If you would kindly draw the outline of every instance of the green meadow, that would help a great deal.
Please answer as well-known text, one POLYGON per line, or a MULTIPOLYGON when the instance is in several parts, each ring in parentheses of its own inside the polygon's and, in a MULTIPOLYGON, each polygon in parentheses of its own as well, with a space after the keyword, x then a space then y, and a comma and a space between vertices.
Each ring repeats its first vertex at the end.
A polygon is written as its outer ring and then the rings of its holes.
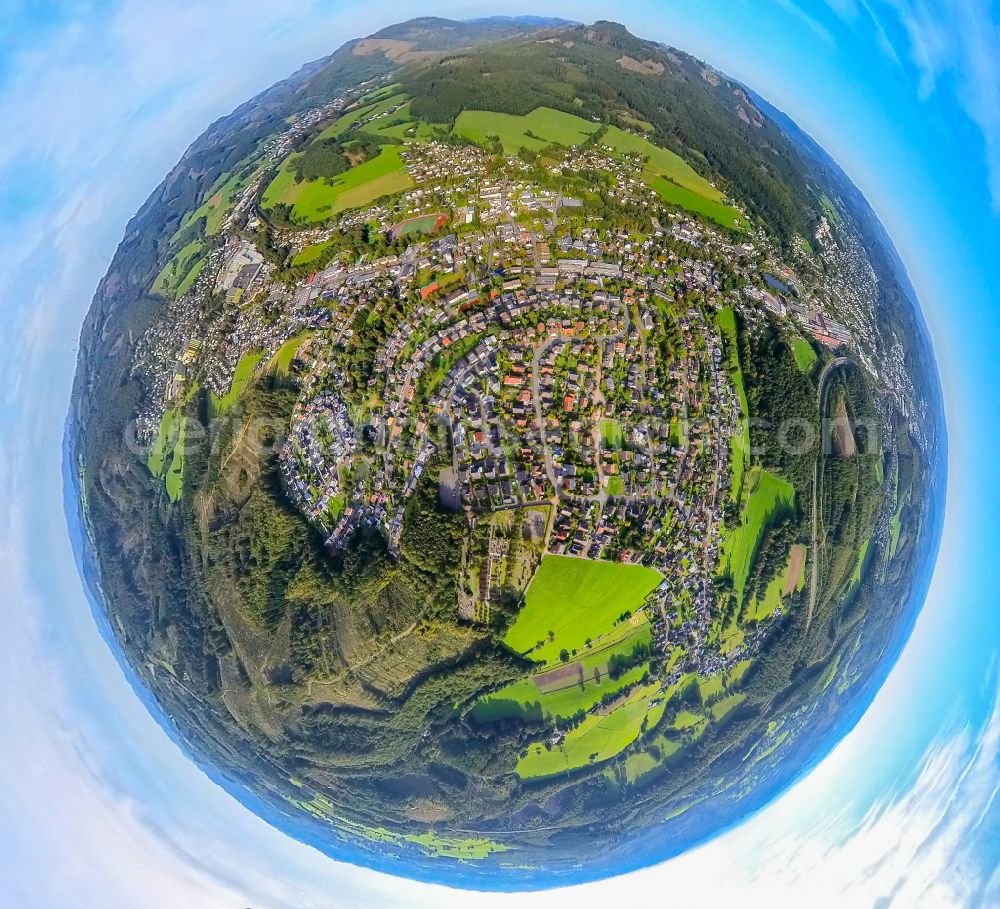
POLYGON ((507 646, 519 653, 529 653, 536 662, 558 662, 561 650, 571 653, 585 647, 588 640, 596 641, 599 637, 613 631, 620 618, 626 612, 635 614, 648 594, 658 586, 662 579, 660 574, 652 569, 641 566, 546 554, 527 589, 525 604, 504 639, 507 646))
POLYGON ((600 128, 600 124, 594 123, 573 115, 545 107, 540 107, 525 115, 516 115, 480 110, 467 110, 462 112, 455 121, 454 132, 478 143, 485 143, 491 136, 498 136, 505 152, 515 153, 522 147, 538 151, 553 143, 568 147, 581 144, 600 128))
POLYGON ((245 353, 238 363, 232 380, 229 392, 221 398, 213 393, 211 401, 213 415, 221 415, 228 411, 237 401, 252 380, 257 367, 263 358, 263 351, 245 353))
POLYGON ((795 338, 792 342, 792 350, 797 365, 802 372, 808 372, 812 365, 817 359, 817 355, 811 344, 803 338, 795 338))
POLYGON ((795 508, 795 492, 790 483, 757 466, 751 472, 748 478, 749 491, 746 497, 739 524, 727 532, 723 547, 722 570, 730 573, 737 596, 741 599, 762 537, 769 524, 778 516, 795 508))
POLYGON ((658 686, 654 684, 639 688, 632 692, 624 702, 605 713, 589 714, 580 725, 568 732, 561 744, 535 743, 529 746, 528 753, 518 761, 516 772, 523 779, 544 777, 607 760, 620 753, 639 737, 644 727, 653 727, 661 718, 665 705, 658 686))

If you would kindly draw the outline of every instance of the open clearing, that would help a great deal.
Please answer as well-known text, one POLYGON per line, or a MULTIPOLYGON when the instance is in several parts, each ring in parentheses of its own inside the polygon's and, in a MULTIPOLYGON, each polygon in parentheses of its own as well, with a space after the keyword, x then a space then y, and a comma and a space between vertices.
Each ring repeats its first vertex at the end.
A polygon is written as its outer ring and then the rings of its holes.
POLYGON ((655 570, 641 566, 545 554, 527 590, 525 604, 504 640, 510 648, 539 662, 556 662, 562 649, 572 653, 585 647, 586 643, 614 630, 615 626, 629 622, 651 591, 660 584, 662 577, 655 570), (619 617, 631 612, 632 617, 619 624, 619 617))
POLYGON ((802 372, 808 372, 812 365, 817 359, 817 355, 811 344, 803 338, 795 338, 792 342, 792 350, 797 365, 802 372))
POLYGON ((454 132, 478 143, 484 143, 492 136, 497 136, 506 152, 515 153, 522 147, 538 151, 553 143, 568 147, 579 145, 600 128, 600 124, 594 123, 573 115, 545 107, 540 107, 523 116, 480 110, 467 110, 462 112, 455 121, 454 132))
POLYGON ((618 421, 611 419, 602 419, 600 422, 600 432, 605 447, 611 449, 621 449, 623 442, 623 433, 621 425, 618 421))
POLYGON ((783 591, 784 596, 789 596, 804 586, 805 574, 806 545, 800 544, 794 544, 791 550, 791 555, 783 591))

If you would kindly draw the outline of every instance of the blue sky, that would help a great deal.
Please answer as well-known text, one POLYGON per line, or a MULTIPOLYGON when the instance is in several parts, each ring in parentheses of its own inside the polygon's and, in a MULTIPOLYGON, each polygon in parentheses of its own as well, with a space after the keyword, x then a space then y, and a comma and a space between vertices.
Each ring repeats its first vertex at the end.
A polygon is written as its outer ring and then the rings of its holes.
MULTIPOLYGON (((63 513, 60 448, 80 322, 130 216, 207 123, 309 60, 401 16, 398 4, 241 0, 161 5, 135 0, 45 3, 0 1, 0 335, 0 584, 5 651, 0 667, 0 907, 59 909, 85 907, 330 907, 543 905, 543 899, 468 895, 399 881, 335 863, 273 830, 225 794, 184 758, 137 700, 97 632, 73 564, 63 513)), ((995 272, 1000 248, 1000 10, 985 0, 773 0, 709 2, 503 4, 433 3, 414 11, 452 15, 545 12, 577 19, 615 18, 640 35, 676 44, 748 83, 786 111, 828 149, 867 195, 893 237, 918 289, 940 362, 950 434, 949 503, 938 571, 911 642, 869 712, 824 763, 768 809, 699 850, 622 880, 546 896, 544 906, 585 906, 664 893, 716 906, 731 898, 745 905, 869 906, 886 896, 900 906, 1000 905, 998 650, 1000 639, 1000 485, 994 452, 1000 435, 995 364, 1000 334, 995 272)))

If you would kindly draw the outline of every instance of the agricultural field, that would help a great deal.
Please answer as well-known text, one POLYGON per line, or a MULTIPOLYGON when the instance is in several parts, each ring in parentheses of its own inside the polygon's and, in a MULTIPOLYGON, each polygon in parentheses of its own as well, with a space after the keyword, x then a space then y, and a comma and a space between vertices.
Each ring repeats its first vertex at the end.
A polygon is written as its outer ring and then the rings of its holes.
POLYGON ((340 135, 350 130, 358 121, 374 118, 380 118, 394 107, 406 101, 408 96, 403 93, 393 93, 380 99, 365 103, 345 113, 330 126, 316 137, 316 141, 320 141, 340 135))
POLYGON ((599 124, 593 123, 571 114, 545 107, 541 107, 524 116, 478 110, 465 110, 457 117, 454 128, 455 132, 477 143, 486 143, 491 136, 498 136, 505 152, 515 153, 522 147, 538 151, 553 143, 568 147, 579 145, 600 128, 599 124))
POLYGON ((147 466, 154 477, 163 478, 168 497, 171 502, 179 501, 183 493, 183 482, 187 421, 183 412, 186 405, 198 391, 198 385, 194 384, 177 404, 165 412, 161 420, 156 440, 147 458, 147 466))
POLYGON ((366 205, 384 196, 395 194, 411 187, 413 182, 406 169, 399 146, 389 145, 383 147, 378 155, 334 178, 296 182, 292 156, 283 165, 265 192, 262 203, 265 209, 281 203, 292 206, 292 219, 305 223, 318 222, 347 209, 366 205))
POLYGON ((624 621, 639 624, 640 619, 635 614, 648 594, 663 580, 656 570, 640 566, 546 554, 527 589, 525 604, 505 638, 505 643, 513 650, 541 663, 557 663, 563 650, 571 654, 584 648, 588 641, 595 641, 613 631, 624 613, 631 613, 632 618, 624 621))
POLYGON ((646 181, 664 203, 681 208, 710 219, 722 226, 735 230, 742 230, 745 220, 740 212, 731 206, 705 199, 699 195, 660 176, 647 176, 646 181))
POLYGON ((723 546, 723 560, 722 569, 730 574, 738 597, 742 598, 760 541, 766 529, 773 520, 784 512, 795 509, 795 492, 790 483, 761 468, 752 468, 747 481, 749 490, 746 496, 739 525, 728 531, 723 546))
POLYGON ((581 724, 567 733, 563 741, 556 746, 549 743, 535 743, 530 746, 526 755, 519 760, 516 771, 520 778, 527 779, 549 776, 607 760, 618 754, 638 738, 644 727, 652 727, 659 721, 665 707, 658 685, 652 684, 634 690, 625 701, 606 712, 597 712, 586 717, 581 724))
POLYGON ((587 711, 607 696, 641 681, 646 669, 645 662, 622 673, 615 680, 610 673, 610 664, 615 659, 630 658, 636 650, 652 646, 652 632, 648 623, 643 623, 625 638, 603 647, 585 648, 583 655, 554 669, 542 670, 531 677, 511 684, 494 693, 481 698, 472 711, 472 718, 481 724, 516 717, 535 720, 571 717, 581 710, 587 711))

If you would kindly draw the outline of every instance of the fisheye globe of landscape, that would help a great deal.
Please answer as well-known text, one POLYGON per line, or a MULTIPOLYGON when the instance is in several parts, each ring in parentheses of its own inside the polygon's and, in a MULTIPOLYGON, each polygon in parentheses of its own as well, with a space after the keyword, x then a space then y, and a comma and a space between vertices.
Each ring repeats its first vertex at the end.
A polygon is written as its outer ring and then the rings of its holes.
POLYGON ((823 150, 751 90, 679 50, 637 38, 615 23, 502 18, 460 22, 420 18, 350 42, 217 121, 195 142, 130 223, 84 325, 69 436, 84 528, 82 564, 100 618, 147 703, 205 770, 274 825, 336 857, 419 878, 487 889, 537 888, 621 873, 683 851, 755 811, 811 766, 857 721, 896 658, 923 600, 941 526, 944 440, 937 372, 915 296, 891 243, 861 194, 823 150))

